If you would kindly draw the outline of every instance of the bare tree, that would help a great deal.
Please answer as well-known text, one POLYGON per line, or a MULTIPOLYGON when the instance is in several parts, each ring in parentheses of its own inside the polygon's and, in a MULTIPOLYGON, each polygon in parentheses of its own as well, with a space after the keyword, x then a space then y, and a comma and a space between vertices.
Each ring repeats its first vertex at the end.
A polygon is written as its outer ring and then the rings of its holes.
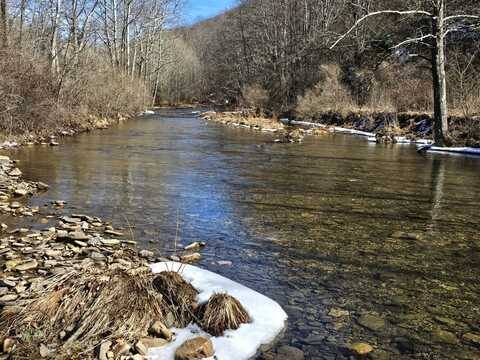
POLYGON ((430 51, 430 55, 428 59, 431 63, 432 81, 434 104, 434 143, 439 146, 444 146, 446 137, 448 133, 448 118, 445 63, 445 43, 448 34, 460 31, 465 28, 466 22, 479 21, 480 17, 472 14, 458 14, 448 15, 446 11, 446 4, 447 0, 422 0, 415 9, 401 11, 397 10, 386 10, 371 12, 358 19, 352 27, 335 41, 331 48, 332 49, 345 38, 352 33, 363 23, 368 19, 378 16, 415 16, 427 20, 430 24, 430 32, 417 34, 395 45, 392 49, 398 49, 413 45, 419 45, 426 46, 430 51))
POLYGON ((7 16, 8 18, 7 11, 7 5, 6 0, 0 0, 0 47, 6 47, 8 42, 7 25, 8 21, 7 16))

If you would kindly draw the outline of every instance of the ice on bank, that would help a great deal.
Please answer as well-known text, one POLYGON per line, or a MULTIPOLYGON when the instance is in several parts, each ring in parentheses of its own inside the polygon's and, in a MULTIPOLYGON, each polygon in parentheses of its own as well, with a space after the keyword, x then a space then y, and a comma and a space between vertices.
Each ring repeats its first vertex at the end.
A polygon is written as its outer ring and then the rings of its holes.
POLYGON ((165 271, 179 271, 185 280, 191 283, 199 292, 198 299, 200 303, 207 302, 211 295, 215 293, 227 293, 240 301, 252 319, 251 323, 241 325, 238 330, 227 330, 222 337, 211 337, 196 325, 190 325, 184 329, 175 329, 176 340, 165 347, 152 350, 149 354, 149 360, 173 360, 176 349, 187 340, 202 335, 210 337, 214 347, 216 358, 220 360, 246 360, 252 358, 257 352, 261 345, 272 343, 282 331, 286 325, 287 315, 278 303, 259 293, 231 280, 209 271, 190 265, 181 264, 173 262, 161 262, 163 263, 152 264, 151 268, 154 273, 165 271))
POLYGON ((441 152, 455 154, 479 155, 480 155, 480 148, 466 147, 449 147, 427 146, 423 145, 425 146, 421 146, 417 147, 417 150, 422 151, 437 152, 441 152))

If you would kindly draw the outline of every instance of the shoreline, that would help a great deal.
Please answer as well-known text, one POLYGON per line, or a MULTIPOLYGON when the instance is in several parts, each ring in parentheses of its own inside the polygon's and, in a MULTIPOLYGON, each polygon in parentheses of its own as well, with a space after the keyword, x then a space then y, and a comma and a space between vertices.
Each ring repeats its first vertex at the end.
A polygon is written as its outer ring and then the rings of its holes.
MULTIPOLYGON (((41 208, 28 206, 29 198, 48 191, 49 186, 43 183, 23 180, 21 171, 8 156, 0 156, 0 210, 6 222, 21 223, 21 228, 1 224, 0 255, 0 337, 1 353, 9 358, 25 357, 48 358, 70 358, 78 355, 86 359, 108 360, 113 357, 133 360, 154 359, 157 354, 169 353, 168 359, 178 358, 177 353, 184 351, 203 352, 206 348, 212 355, 218 351, 224 360, 229 351, 222 336, 217 344, 205 330, 199 337, 197 331, 180 330, 190 322, 188 314, 175 312, 177 301, 183 301, 183 287, 190 287, 204 277, 211 278, 210 284, 196 287, 201 296, 199 305, 195 297, 184 305, 192 309, 187 312, 196 313, 199 306, 209 306, 216 292, 235 292, 237 286, 243 289, 238 295, 250 314, 260 314, 248 301, 250 297, 264 300, 266 308, 271 308, 280 314, 281 326, 270 329, 258 319, 236 335, 229 346, 234 349, 246 331, 263 332, 260 338, 271 343, 283 329, 286 315, 277 303, 251 290, 220 276, 192 266, 198 278, 187 276, 188 283, 183 279, 185 269, 202 258, 200 251, 207 243, 196 242, 186 246, 170 256, 164 256, 137 246, 132 234, 129 240, 130 226, 114 228, 111 222, 85 214, 66 214, 67 202, 58 199, 41 208), (121 298, 139 298, 133 304, 143 303, 143 309, 124 309, 123 300, 112 300, 108 305, 113 310, 113 317, 105 326, 114 321, 123 325, 125 316, 138 317, 140 322, 133 321, 128 332, 121 336, 101 333, 82 342, 75 342, 78 337, 82 338, 83 328, 94 329, 95 323, 90 320, 82 322, 83 314, 100 311, 103 317, 112 316, 112 311, 95 308, 104 295, 114 296, 113 291, 127 291, 121 298), (38 314, 38 307, 44 306, 44 298, 48 306, 56 307, 64 302, 69 306, 68 293, 98 282, 95 302, 82 301, 81 310, 76 306, 67 312, 75 319, 69 324, 46 326, 41 314, 48 313, 47 307, 38 314), (163 275, 172 273, 180 278, 182 283, 159 295, 150 289, 163 275), (34 328, 45 328, 45 334, 33 339, 25 340, 31 326, 32 317, 41 323, 33 324, 34 328), (202 342, 195 349, 184 348, 193 341, 202 342), (64 300, 57 304, 55 299, 59 291, 64 300), (178 264, 176 271, 171 265, 161 270, 162 264, 178 264), (159 306, 168 311, 173 315, 157 312, 159 306), (125 283, 135 286, 129 290, 123 287, 125 283), (177 342, 174 331, 180 332, 177 342), (171 300, 170 296, 177 297, 181 300, 171 300), (205 298, 205 292, 209 294, 210 299, 205 298), (73 345, 85 349, 76 350, 73 345)), ((261 348, 263 344, 254 342, 239 360, 245 360, 261 348)), ((223 302, 216 312, 230 305, 223 302)), ((196 326, 203 326, 199 319, 196 326)), ((86 296, 84 291, 77 296, 86 296)), ((56 312, 62 312, 61 306, 56 312)))

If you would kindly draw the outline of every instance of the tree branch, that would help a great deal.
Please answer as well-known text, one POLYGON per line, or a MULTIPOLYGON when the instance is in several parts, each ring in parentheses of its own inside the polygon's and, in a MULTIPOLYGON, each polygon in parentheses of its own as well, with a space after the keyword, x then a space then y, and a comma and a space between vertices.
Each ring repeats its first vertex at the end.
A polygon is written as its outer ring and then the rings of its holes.
POLYGON ((433 15, 426 11, 417 10, 405 11, 384 10, 370 13, 359 19, 355 23, 348 31, 338 38, 336 42, 329 48, 332 49, 346 37, 357 27, 363 22, 367 19, 374 16, 387 14, 400 15, 421 15, 428 16, 432 17, 433 15))
POLYGON ((437 37, 432 34, 429 34, 425 35, 415 38, 408 39, 392 47, 391 49, 397 49, 403 46, 413 43, 420 43, 426 45, 423 41, 430 38, 435 38, 437 37))

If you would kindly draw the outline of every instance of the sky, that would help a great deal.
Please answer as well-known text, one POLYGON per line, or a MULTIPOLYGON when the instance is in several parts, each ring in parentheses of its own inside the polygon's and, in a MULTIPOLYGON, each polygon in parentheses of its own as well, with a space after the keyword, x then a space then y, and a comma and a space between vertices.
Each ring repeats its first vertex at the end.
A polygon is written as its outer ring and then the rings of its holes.
POLYGON ((223 11, 232 7, 237 3, 237 0, 186 0, 185 10, 187 14, 185 19, 187 23, 193 23, 200 20, 215 16, 223 11))

